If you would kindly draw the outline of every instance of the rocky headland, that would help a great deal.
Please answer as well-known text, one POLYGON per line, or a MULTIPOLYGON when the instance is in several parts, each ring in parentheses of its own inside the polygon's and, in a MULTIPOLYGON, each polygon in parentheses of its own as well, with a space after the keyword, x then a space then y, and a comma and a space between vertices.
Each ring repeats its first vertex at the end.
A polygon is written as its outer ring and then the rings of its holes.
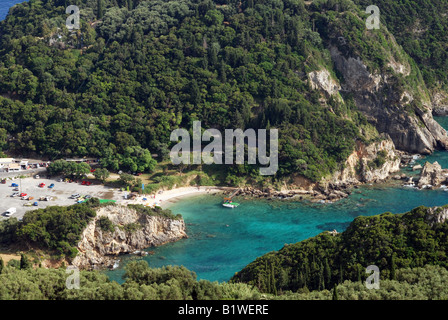
POLYGON ((110 268, 115 264, 119 255, 137 252, 148 247, 159 246, 169 242, 173 242, 187 237, 184 220, 180 217, 173 218, 160 215, 150 215, 141 210, 125 206, 109 205, 109 206, 98 208, 97 215, 87 226, 84 230, 77 247, 79 252, 77 256, 73 259, 72 264, 82 269, 91 269, 110 268), (100 220, 104 221, 107 218, 111 223, 111 227, 106 229, 100 225, 100 220))

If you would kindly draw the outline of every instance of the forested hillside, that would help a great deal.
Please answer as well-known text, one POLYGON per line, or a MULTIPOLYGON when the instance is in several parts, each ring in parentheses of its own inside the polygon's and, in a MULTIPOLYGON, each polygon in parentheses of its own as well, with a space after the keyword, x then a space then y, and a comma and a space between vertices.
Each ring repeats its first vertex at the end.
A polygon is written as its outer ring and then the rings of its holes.
MULTIPOLYGON (((381 9, 382 21, 386 23, 389 30, 394 34, 397 41, 403 48, 417 63, 423 75, 426 85, 431 88, 441 87, 446 89, 448 82, 448 22, 446 18, 448 11, 448 1, 444 0, 421 0, 417 1, 399 0, 381 0, 374 3, 381 9)), ((355 2, 363 7, 370 5, 372 1, 364 0, 356 0, 355 2)))
POLYGON ((422 267, 429 264, 441 266, 447 269, 448 235, 447 207, 426 208, 422 206, 414 209, 404 214, 397 214, 385 213, 377 216, 356 218, 344 232, 335 235, 328 232, 295 244, 287 245, 277 252, 271 252, 256 259, 233 277, 231 281, 248 283, 257 287, 263 292, 276 293, 280 291, 313 290, 331 289, 336 285, 342 283, 346 280, 355 281, 364 281, 368 276, 365 271, 367 266, 376 265, 380 271, 381 279, 395 280, 397 268, 411 268, 422 267))
MULTIPOLYGON (((65 26, 67 2, 62 0, 31 0, 13 8, 7 18, 0 23, 0 148, 9 153, 49 157, 51 161, 64 156, 92 156, 101 158, 101 164, 112 170, 136 171, 140 167, 152 168, 137 161, 151 161, 151 152, 166 158, 171 143, 169 137, 172 130, 181 127, 189 129, 193 120, 201 120, 203 128, 278 128, 280 132, 278 178, 294 173, 316 181, 340 168, 355 147, 356 139, 367 143, 377 138, 379 134, 360 112, 350 91, 345 90, 330 94, 310 84, 309 76, 314 71, 325 70, 336 87, 344 78, 334 67, 330 48, 335 46, 346 56, 360 57, 371 73, 381 73, 389 80, 386 91, 379 94, 389 96, 386 102, 401 112, 414 117, 426 96, 426 89, 418 69, 405 53, 394 44, 393 38, 386 28, 370 31, 364 26, 367 15, 350 0, 333 1, 273 0, 252 1, 220 0, 143 1, 139 0, 79 0, 70 2, 81 9, 81 29, 70 32, 65 26), (394 74, 388 66, 391 59, 412 67, 408 76, 394 74), (395 107, 396 99, 405 91, 413 95, 413 101, 406 106, 395 107), (339 36, 344 36, 348 43, 338 42, 339 36)), ((229 169, 241 175, 257 174, 258 170, 249 166, 234 166, 229 169)), ((417 146, 416 150, 431 150, 437 143, 432 141, 430 146, 417 146)))
MULTIPOLYGON (((96 271, 80 271, 79 289, 70 289, 66 288, 67 276, 73 276, 73 271, 66 272, 65 268, 53 269, 36 268, 32 269, 30 264, 23 261, 11 260, 6 267, 0 259, 0 300, 212 300, 254 300, 261 299, 328 300, 332 299, 345 300, 388 300, 409 299, 428 300, 448 299, 448 271, 442 267, 428 266, 421 268, 397 270, 396 280, 383 280, 379 290, 368 290, 363 283, 347 281, 337 286, 336 295, 334 290, 326 290, 296 293, 284 292, 280 295, 266 294, 261 293, 256 287, 241 283, 220 283, 203 280, 197 280, 195 274, 183 267, 167 267, 159 269, 150 269, 145 261, 131 262, 126 266, 125 281, 122 285, 110 281, 107 276, 96 271)), ((69 284, 75 284, 68 279, 69 284)))

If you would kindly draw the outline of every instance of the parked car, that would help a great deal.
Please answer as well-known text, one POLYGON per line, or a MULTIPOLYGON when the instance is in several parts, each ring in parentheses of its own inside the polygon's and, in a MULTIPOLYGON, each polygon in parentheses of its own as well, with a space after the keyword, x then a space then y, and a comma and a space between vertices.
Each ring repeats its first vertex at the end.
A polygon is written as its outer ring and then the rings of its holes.
POLYGON ((45 183, 40 183, 39 186, 41 188, 43 188, 45 185, 45 183))
POLYGON ((20 197, 24 197, 28 195, 26 193, 22 193, 21 192, 20 197))
POLYGON ((4 214, 5 216, 9 217, 15 213, 16 213, 16 208, 12 207, 13 208, 9 208, 4 214))
POLYGON ((80 196, 80 194, 72 194, 71 197, 73 199, 79 198, 80 196))
POLYGON ((29 200, 29 196, 23 196, 22 195, 21 200, 29 200))
POLYGON ((4 178, 1 182, 2 184, 6 184, 6 180, 4 178))
POLYGON ((53 188, 55 186, 53 182, 52 184, 49 185, 48 188, 53 188))
POLYGON ((12 183, 11 186, 12 187, 18 187, 20 186, 16 183, 12 183))
POLYGON ((88 186, 92 184, 92 182, 88 181, 82 181, 82 185, 87 185, 88 186))
POLYGON ((13 197, 19 196, 19 193, 18 192, 15 192, 10 196, 13 197))
POLYGON ((17 187, 12 190, 14 191, 19 191, 19 188, 17 187))
POLYGON ((29 203, 24 203, 24 206, 32 206, 32 202, 27 202, 29 203))
POLYGON ((38 206, 38 202, 34 202, 33 204, 34 206, 38 206))

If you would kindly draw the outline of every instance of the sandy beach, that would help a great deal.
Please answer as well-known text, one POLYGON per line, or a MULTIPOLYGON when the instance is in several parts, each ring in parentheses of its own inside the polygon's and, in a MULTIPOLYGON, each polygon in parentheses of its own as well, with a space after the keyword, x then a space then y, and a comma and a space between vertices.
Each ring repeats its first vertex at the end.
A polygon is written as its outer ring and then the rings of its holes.
POLYGON ((236 189, 232 187, 202 186, 200 187, 182 187, 164 191, 161 193, 157 193, 154 197, 150 195, 140 196, 134 200, 123 202, 129 204, 140 204, 152 206, 155 205, 163 207, 161 208, 166 208, 166 206, 177 201, 182 198, 190 196, 205 194, 215 194, 219 192, 232 191, 236 189))

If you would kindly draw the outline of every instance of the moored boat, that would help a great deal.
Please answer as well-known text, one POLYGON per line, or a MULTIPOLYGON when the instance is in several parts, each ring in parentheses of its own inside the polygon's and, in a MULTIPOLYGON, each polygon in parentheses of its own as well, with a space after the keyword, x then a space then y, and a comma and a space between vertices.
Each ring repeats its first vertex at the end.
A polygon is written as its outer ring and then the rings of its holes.
POLYGON ((222 204, 224 207, 235 208, 240 205, 239 204, 239 203, 234 202, 230 199, 232 198, 224 198, 224 203, 222 204))

